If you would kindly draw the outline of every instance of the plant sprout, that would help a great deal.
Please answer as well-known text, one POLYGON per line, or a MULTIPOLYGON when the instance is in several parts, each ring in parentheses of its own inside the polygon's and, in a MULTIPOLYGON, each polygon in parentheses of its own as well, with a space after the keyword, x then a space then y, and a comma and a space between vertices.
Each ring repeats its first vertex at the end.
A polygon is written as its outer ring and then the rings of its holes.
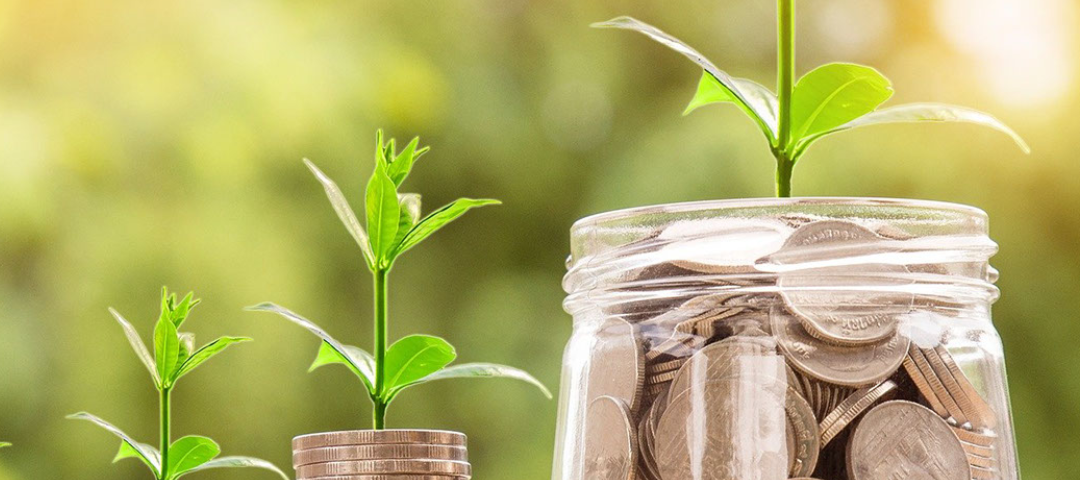
POLYGON ((858 127, 897 122, 968 122, 996 129, 1010 136, 1026 154, 1030 150, 1019 135, 991 115, 964 107, 934 103, 918 103, 877 109, 894 94, 890 81, 874 68, 850 63, 831 63, 818 67, 795 81, 795 52, 794 0, 778 0, 778 95, 754 81, 730 76, 688 45, 656 28, 630 17, 621 17, 592 25, 598 28, 615 28, 637 31, 689 58, 704 69, 697 91, 685 111, 685 115, 703 106, 718 103, 732 103, 753 120, 767 139, 776 162, 776 197, 790 197, 792 170, 813 143, 829 135, 858 127))
POLYGON ((398 189, 409 174, 416 160, 429 151, 428 147, 419 148, 419 139, 415 138, 398 153, 393 138, 385 143, 381 129, 377 132, 374 171, 367 185, 365 195, 366 231, 361 225, 350 205, 336 184, 309 160, 303 161, 322 185, 337 215, 358 245, 373 277, 374 303, 374 356, 361 348, 339 342, 314 323, 284 308, 269 302, 247 308, 251 310, 273 312, 303 327, 322 339, 319 352, 309 371, 331 364, 342 364, 354 373, 363 384, 373 404, 373 429, 384 429, 387 407, 404 388, 436 380, 455 378, 483 378, 502 377, 525 381, 537 387, 550 399, 552 395, 541 382, 520 369, 491 363, 473 363, 448 366, 456 357, 456 350, 443 338, 426 335, 411 335, 403 337, 387 347, 388 329, 387 283, 390 271, 400 256, 472 208, 500 204, 497 200, 460 198, 421 218, 420 195, 413 193, 398 193, 398 189))
POLYGON ((196 349, 194 334, 178 332, 192 310, 201 302, 190 293, 180 300, 163 289, 160 315, 154 330, 154 355, 150 354, 135 328, 115 310, 110 308, 110 312, 121 326, 135 352, 150 374, 159 393, 160 403, 160 442, 158 447, 136 441, 119 429, 102 419, 84 412, 71 415, 67 418, 90 421, 121 439, 121 446, 113 462, 130 458, 138 459, 150 469, 157 480, 173 480, 194 472, 219 468, 254 467, 273 471, 286 480, 287 476, 273 464, 257 458, 235 456, 219 457, 220 447, 214 440, 201 436, 186 436, 171 442, 171 393, 180 379, 231 345, 252 340, 244 337, 222 337, 196 349))
POLYGON ((11 446, 13 445, 11 443, 7 442, 0 442, 0 448, 12 447, 11 446))

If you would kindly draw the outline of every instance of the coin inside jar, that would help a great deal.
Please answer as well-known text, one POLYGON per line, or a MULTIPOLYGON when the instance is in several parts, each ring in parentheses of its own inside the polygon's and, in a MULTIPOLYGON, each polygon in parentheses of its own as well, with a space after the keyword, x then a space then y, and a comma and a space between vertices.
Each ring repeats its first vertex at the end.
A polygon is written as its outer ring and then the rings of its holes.
POLYGON ((774 309, 771 315, 772 331, 781 350, 794 366, 803 372, 820 380, 839 385, 857 387, 878 383, 893 374, 900 366, 906 355, 911 340, 904 335, 896 334, 887 340, 874 344, 855 346, 838 346, 820 340, 808 334, 799 321, 780 309, 774 309))
POLYGON ((883 403, 866 413, 854 431, 848 450, 848 467, 851 480, 971 480, 972 471, 961 443, 948 424, 934 412, 916 403, 898 400, 883 403))
POLYGON ((637 407, 644 384, 644 371, 645 361, 643 348, 635 333, 633 325, 617 318, 609 318, 601 326, 596 334, 597 340, 591 351, 591 358, 588 369, 588 401, 604 396, 609 396, 624 400, 633 411, 637 407))
POLYGON ((623 400, 609 396, 602 396, 592 401, 588 408, 588 421, 585 433, 585 478, 601 480, 632 480, 636 462, 638 448, 636 430, 631 419, 631 412, 623 400))
POLYGON ((701 384, 670 400, 656 428, 654 442, 654 453, 662 480, 681 480, 685 479, 706 480, 784 480, 789 470, 787 439, 788 426, 783 398, 770 389, 734 378, 725 379, 701 384))

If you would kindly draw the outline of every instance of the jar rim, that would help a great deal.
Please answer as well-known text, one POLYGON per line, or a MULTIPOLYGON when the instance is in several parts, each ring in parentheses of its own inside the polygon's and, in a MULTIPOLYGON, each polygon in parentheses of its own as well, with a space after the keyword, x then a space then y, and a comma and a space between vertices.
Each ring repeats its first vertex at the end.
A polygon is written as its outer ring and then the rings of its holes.
POLYGON ((713 210, 728 210, 748 208, 765 208, 811 206, 864 207, 900 207, 944 211, 965 215, 985 221, 988 217, 985 211, 973 206, 945 201, 881 197, 814 196, 781 198, 773 197, 756 197, 679 202, 625 208, 592 214, 575 221, 571 228, 571 236, 577 230, 609 222, 623 220, 642 215, 657 213, 672 214, 713 210))

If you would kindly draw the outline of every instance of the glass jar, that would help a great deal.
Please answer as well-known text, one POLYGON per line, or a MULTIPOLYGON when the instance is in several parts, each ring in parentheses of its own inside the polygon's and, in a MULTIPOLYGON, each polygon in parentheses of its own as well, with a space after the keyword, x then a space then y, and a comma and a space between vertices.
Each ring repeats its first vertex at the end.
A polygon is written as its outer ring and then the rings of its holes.
POLYGON ((574 316, 574 332, 565 350, 553 480, 778 480, 808 477, 823 480, 1019 480, 1001 342, 990 321, 990 306, 998 296, 995 270, 987 264, 997 247, 988 237, 986 213, 971 207, 937 202, 852 198, 805 198, 720 201, 655 206, 600 214, 580 220, 571 228, 572 250, 564 283, 566 310, 574 316))

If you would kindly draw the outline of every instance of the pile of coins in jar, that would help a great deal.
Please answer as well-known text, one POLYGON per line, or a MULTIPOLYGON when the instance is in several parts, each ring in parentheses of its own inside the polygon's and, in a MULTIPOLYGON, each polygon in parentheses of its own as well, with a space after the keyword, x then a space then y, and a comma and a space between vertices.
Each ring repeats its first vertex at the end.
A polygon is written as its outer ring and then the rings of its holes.
POLYGON ((293 464, 299 480, 468 480, 471 476, 471 466, 468 459, 465 435, 457 432, 430 430, 364 430, 322 433, 300 436, 293 439, 293 464))
POLYGON ((609 310, 599 325, 583 385, 587 385, 583 446, 579 459, 583 478, 591 480, 964 480, 1001 478, 996 464, 997 416, 947 348, 948 329, 935 330, 919 313, 949 311, 948 302, 910 288, 920 277, 948 274, 935 265, 907 265, 873 260, 875 253, 899 251, 910 236, 889 227, 874 228, 843 220, 788 218, 790 230, 758 260, 741 264, 719 260, 668 260, 634 271, 628 300, 609 310))

